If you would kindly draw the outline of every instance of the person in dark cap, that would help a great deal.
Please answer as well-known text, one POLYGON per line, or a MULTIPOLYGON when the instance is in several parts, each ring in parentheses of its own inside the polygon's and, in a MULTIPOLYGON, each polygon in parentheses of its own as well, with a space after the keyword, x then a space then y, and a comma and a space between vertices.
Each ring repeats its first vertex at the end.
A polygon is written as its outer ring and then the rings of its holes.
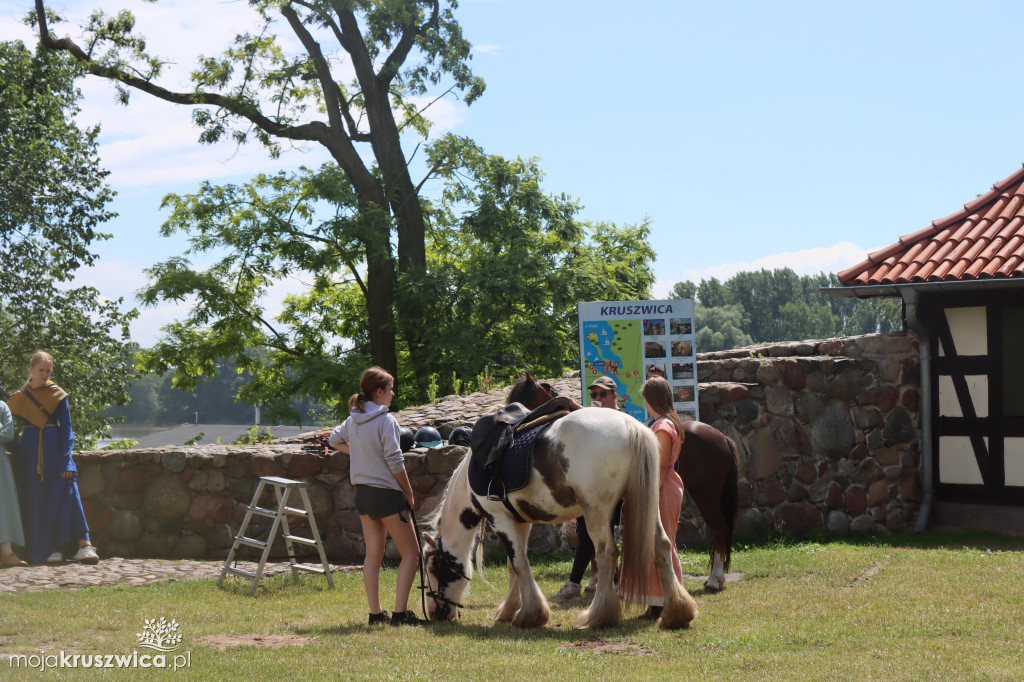
MULTIPOLYGON (((551 601, 562 603, 580 597, 583 591, 590 593, 596 591, 596 577, 595 548, 587 530, 585 520, 583 516, 576 519, 577 544, 573 565, 568 580, 556 594, 551 597, 551 601), (591 569, 591 577, 585 588, 581 588, 581 581, 588 565, 591 569)), ((590 396, 589 406, 621 410, 618 399, 616 383, 611 377, 603 375, 593 381, 588 388, 590 396)), ((617 522, 622 503, 613 515, 613 527, 617 522)))

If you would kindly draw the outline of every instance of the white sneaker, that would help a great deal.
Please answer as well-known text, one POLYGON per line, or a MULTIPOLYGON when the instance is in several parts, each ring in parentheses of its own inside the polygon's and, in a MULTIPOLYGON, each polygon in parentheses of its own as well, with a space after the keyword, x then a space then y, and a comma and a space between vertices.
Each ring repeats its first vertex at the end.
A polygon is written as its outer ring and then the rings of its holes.
POLYGON ((79 548, 78 552, 70 560, 89 565, 94 565, 98 563, 99 557, 95 547, 91 545, 86 545, 79 548))
POLYGON ((56 564, 63 563, 64 557, 61 552, 58 551, 53 553, 47 558, 45 563, 52 564, 56 564))
POLYGON ((554 595, 549 600, 558 603, 563 603, 580 597, 581 593, 581 586, 577 583, 567 581, 565 585, 554 595))

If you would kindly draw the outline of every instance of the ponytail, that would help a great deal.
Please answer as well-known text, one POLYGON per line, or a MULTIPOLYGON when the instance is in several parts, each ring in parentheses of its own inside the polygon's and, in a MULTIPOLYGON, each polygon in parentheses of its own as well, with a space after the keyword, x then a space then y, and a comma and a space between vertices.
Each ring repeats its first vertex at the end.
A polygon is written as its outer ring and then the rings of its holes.
POLYGON ((394 380, 393 376, 382 368, 375 366, 365 370, 362 374, 360 380, 360 391, 349 398, 348 402, 349 410, 361 413, 365 412, 363 405, 364 402, 372 401, 372 397, 375 391, 381 388, 386 388, 389 384, 393 384, 394 380))

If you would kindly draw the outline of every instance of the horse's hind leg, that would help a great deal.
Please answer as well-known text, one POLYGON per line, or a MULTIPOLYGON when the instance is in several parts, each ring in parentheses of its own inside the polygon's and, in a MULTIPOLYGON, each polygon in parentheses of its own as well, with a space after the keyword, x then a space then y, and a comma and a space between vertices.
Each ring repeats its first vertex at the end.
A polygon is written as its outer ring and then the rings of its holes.
POLYGON ((509 588, 505 599, 498 607, 495 617, 498 622, 510 622, 521 608, 521 599, 518 576, 511 559, 508 560, 509 580, 509 588))
POLYGON ((622 621, 622 606, 614 585, 618 552, 611 529, 610 518, 591 515, 587 517, 588 530, 595 547, 595 556, 598 566, 596 591, 592 602, 589 607, 580 614, 575 623, 577 628, 600 627, 619 625, 622 621))
POLYGON ((662 586, 664 598, 661 616, 658 622, 659 627, 666 629, 676 629, 687 626, 696 616, 698 611, 696 603, 676 575, 673 567, 672 556, 672 545, 659 519, 655 544, 655 563, 662 586))
POLYGON ((705 583, 705 588, 709 591, 716 592, 724 589, 726 585, 725 568, 725 563, 729 550, 729 531, 725 521, 719 510, 715 508, 704 515, 705 521, 709 530, 712 542, 710 553, 710 569, 709 576, 705 583))

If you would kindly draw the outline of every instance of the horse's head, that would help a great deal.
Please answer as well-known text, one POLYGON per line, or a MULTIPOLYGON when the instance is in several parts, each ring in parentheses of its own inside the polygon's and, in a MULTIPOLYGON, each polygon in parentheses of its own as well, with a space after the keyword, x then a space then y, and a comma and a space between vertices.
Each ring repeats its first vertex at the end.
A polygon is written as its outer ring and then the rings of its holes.
POLYGON ((458 619, 461 605, 458 601, 468 585, 470 578, 463 563, 452 554, 443 548, 441 540, 428 535, 424 537, 428 546, 424 553, 424 560, 427 583, 427 596, 426 600, 427 616, 431 621, 458 619))
POLYGON ((557 391, 548 382, 537 382, 527 371, 517 380, 510 391, 506 400, 506 404, 517 402, 532 410, 558 395, 557 391))

